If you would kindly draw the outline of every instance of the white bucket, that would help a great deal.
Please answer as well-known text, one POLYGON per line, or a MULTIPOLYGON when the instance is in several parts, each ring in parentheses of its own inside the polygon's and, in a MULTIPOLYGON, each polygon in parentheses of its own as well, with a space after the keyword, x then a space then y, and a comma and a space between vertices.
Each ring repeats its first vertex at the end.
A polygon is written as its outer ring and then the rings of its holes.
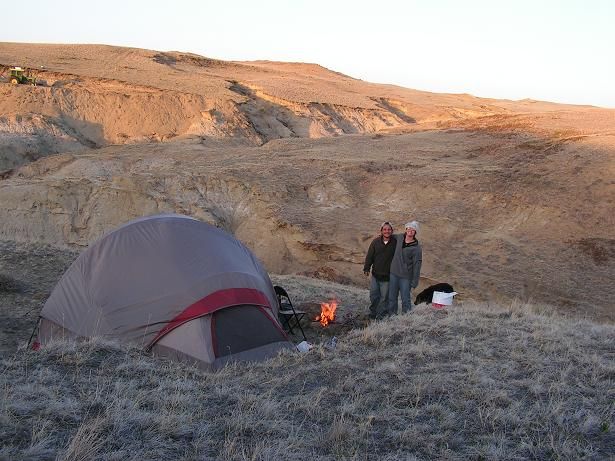
POLYGON ((446 293, 437 291, 433 291, 432 305, 437 308, 441 308, 444 306, 448 306, 452 305, 453 301, 453 297, 458 293, 456 292, 446 293))

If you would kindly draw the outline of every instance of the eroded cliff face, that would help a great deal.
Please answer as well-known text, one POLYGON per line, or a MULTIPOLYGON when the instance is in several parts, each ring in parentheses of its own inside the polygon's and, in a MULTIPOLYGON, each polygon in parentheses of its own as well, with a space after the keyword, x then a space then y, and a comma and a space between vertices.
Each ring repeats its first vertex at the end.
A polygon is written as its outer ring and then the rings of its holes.
POLYGON ((416 218, 423 224, 418 236, 425 250, 421 288, 434 281, 450 281, 468 299, 519 298, 559 305, 578 312, 588 309, 608 318, 614 289, 610 281, 615 274, 615 239, 613 235, 613 151, 590 139, 560 142, 543 139, 546 151, 535 149, 539 139, 513 133, 492 133, 481 131, 434 131, 409 134, 371 137, 361 136, 316 140, 288 139, 252 147, 209 147, 196 140, 109 147, 90 153, 56 155, 24 166, 0 179, 0 238, 84 247, 107 231, 135 217, 164 212, 188 214, 228 230, 248 245, 272 272, 308 274, 348 283, 363 284, 362 263, 368 245, 383 220, 392 221, 399 233, 405 221, 416 218), (586 286, 602 286, 588 293, 586 286), (534 164, 530 170, 521 162, 534 164))
POLYGON ((351 134, 368 134, 385 130, 427 128, 436 123, 510 112, 506 105, 466 95, 441 95, 364 82, 315 65, 266 62, 243 63, 219 61, 184 53, 160 53, 155 51, 88 45, 35 45, 0 43, 0 73, 7 71, 9 63, 20 61, 37 69, 39 86, 0 84, 0 171, 10 169, 47 155, 101 148, 106 146, 166 141, 179 138, 198 137, 212 145, 221 140, 244 145, 260 145, 279 138, 317 138, 351 134))
POLYGON ((377 108, 356 108, 326 103, 299 103, 272 97, 235 82, 228 82, 229 88, 243 97, 240 101, 210 99, 205 95, 197 95, 86 78, 73 79, 58 75, 50 87, 33 87, 2 85, 0 92, 3 101, 0 105, 0 169, 9 169, 49 154, 99 148, 110 145, 166 141, 177 137, 196 136, 213 140, 230 138, 248 145, 259 145, 273 139, 296 137, 316 138, 346 134, 370 133, 389 128, 397 128, 414 123, 409 117, 381 102, 377 108), (10 108, 19 109, 19 113, 11 113, 10 108))

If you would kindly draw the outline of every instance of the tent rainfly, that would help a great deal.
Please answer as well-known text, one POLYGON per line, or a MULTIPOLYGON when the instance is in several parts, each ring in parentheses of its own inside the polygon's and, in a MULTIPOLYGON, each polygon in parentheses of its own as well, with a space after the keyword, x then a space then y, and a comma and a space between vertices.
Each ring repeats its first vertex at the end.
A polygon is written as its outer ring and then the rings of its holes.
POLYGON ((276 355, 280 350, 294 348, 277 321, 278 302, 267 273, 250 250, 232 236, 222 230, 187 216, 166 214, 142 218, 130 222, 105 235, 81 253, 60 280, 42 309, 37 341, 41 346, 56 338, 79 338, 102 337, 135 344, 159 355, 194 364, 204 369, 214 370, 234 361, 259 361, 276 355))

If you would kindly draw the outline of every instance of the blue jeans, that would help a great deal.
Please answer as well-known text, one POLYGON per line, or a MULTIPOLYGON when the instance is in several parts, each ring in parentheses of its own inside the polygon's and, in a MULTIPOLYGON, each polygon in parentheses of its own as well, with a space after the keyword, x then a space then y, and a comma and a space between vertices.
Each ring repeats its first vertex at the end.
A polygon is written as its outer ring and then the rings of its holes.
POLYGON ((370 307, 369 305, 370 315, 373 318, 380 318, 387 314, 388 308, 389 281, 378 280, 372 274, 370 285, 370 307))
POLYGON ((398 310, 398 295, 401 295, 402 313, 410 312, 412 308, 410 280, 395 275, 395 274, 390 273, 389 290, 389 296, 388 312, 390 315, 397 314, 398 310))

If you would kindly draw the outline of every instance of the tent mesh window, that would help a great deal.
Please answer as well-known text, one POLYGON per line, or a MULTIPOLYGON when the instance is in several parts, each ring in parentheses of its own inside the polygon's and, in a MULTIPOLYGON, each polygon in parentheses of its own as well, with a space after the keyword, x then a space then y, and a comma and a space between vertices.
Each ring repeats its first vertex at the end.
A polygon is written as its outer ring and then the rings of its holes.
POLYGON ((272 343, 286 341, 282 333, 274 324, 270 318, 256 306, 244 306, 232 307, 220 310, 213 314, 213 326, 215 333, 215 357, 223 357, 272 343))

